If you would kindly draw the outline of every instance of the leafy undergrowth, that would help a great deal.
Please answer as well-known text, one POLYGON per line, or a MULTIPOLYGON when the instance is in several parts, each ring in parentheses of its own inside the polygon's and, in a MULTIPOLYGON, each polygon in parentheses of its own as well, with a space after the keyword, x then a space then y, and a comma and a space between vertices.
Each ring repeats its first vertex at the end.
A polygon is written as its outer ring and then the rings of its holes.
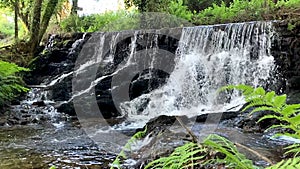
POLYGON ((279 0, 276 4, 271 0, 251 0, 247 1, 243 0, 234 0, 228 7, 224 2, 220 5, 214 4, 206 9, 205 9, 194 16, 194 23, 199 25, 208 24, 226 23, 233 22, 253 21, 262 20, 285 20, 289 21, 292 25, 299 24, 300 6, 300 0, 279 0))
POLYGON ((78 16, 70 15, 67 19, 63 20, 60 24, 61 29, 65 32, 86 32, 107 31, 114 31, 125 30, 134 29, 138 26, 137 24, 138 20, 136 11, 131 11, 119 10, 121 11, 113 12, 108 12, 101 14, 94 14, 87 16, 78 16), (114 23, 119 23, 117 24, 112 24, 114 23))
MULTIPOLYGON (((270 0, 251 0, 247 1, 243 0, 234 0, 230 3, 223 2, 218 4, 214 3, 209 7, 198 12, 189 10, 183 0, 171 0, 166 11, 160 11, 172 15, 178 19, 180 18, 196 25, 208 25, 224 23, 241 22, 249 21, 270 20, 287 20, 289 23, 289 29, 293 29, 300 24, 299 18, 300 12, 300 0, 278 0, 277 4, 270 0)), ((148 20, 140 16, 141 13, 137 10, 128 11, 124 10, 113 12, 108 12, 101 14, 94 14, 87 16, 70 16, 59 24, 63 32, 84 32, 107 31, 115 31, 137 29, 142 28, 141 20, 148 20)), ((168 22, 169 18, 159 18, 164 22, 168 22)))
MULTIPOLYGON (((290 146, 286 147, 286 154, 289 153, 293 154, 293 158, 283 160, 274 165, 272 161, 252 150, 238 143, 234 143, 218 135, 212 134, 207 137, 202 143, 194 142, 189 142, 175 149, 173 153, 166 157, 162 157, 151 162, 146 165, 146 169, 154 168, 167 169, 198 168, 217 168, 244 169, 260 169, 263 167, 255 166, 252 161, 238 151, 237 147, 245 148, 252 153, 256 155, 270 164, 272 165, 265 169, 300 169, 300 157, 297 156, 300 151, 300 144, 295 143, 290 146)), ((273 137, 285 136, 300 140, 300 104, 286 104, 286 94, 278 95, 273 91, 267 92, 261 87, 256 88, 246 85, 229 85, 220 89, 220 91, 229 90, 237 90, 241 91, 248 105, 242 110, 245 111, 251 108, 252 110, 249 116, 256 112, 265 111, 272 112, 274 113, 265 115, 258 120, 258 123, 266 119, 277 119, 281 124, 274 124, 268 129, 277 128, 284 129, 278 131, 283 131, 282 133, 278 133, 273 137)), ((121 164, 118 158, 117 168, 121 168, 121 164)), ((136 135, 132 141, 128 144, 137 139, 136 135)), ((139 134, 139 138, 143 135, 139 134)))
POLYGON ((171 155, 167 157, 163 157, 149 163, 144 169, 156 168, 167 169, 174 168, 172 169, 191 168, 191 167, 198 168, 210 168, 213 166, 226 166, 230 168, 249 169, 254 169, 259 167, 253 165, 252 161, 246 158, 243 154, 239 153, 235 145, 231 142, 225 138, 218 135, 212 134, 207 137, 201 144, 191 142, 177 148, 175 150, 171 155))
POLYGON ((28 89, 24 87, 23 88, 23 83, 22 79, 19 75, 19 73, 25 71, 29 71, 29 69, 17 66, 18 65, 12 63, 6 62, 0 60, 0 108, 4 106, 4 105, 8 103, 13 99, 17 97, 19 93, 28 91, 28 89))
MULTIPOLYGON (((279 124, 274 124, 269 128, 267 130, 275 128, 279 128, 281 132, 274 135, 273 137, 277 137, 284 136, 293 138, 300 141, 300 104, 287 104, 287 95, 285 94, 281 95, 277 95, 274 91, 266 92, 262 87, 254 88, 250 86, 246 85, 228 85, 220 90, 231 90, 235 89, 241 91, 248 105, 242 110, 244 111, 253 108, 249 115, 257 112, 266 111, 273 112, 270 114, 265 115, 258 120, 258 123, 264 120, 269 119, 275 119, 279 121, 279 124)), ((285 148, 287 150, 285 154, 293 154, 295 158, 285 160, 270 168, 270 169, 281 168, 300 168, 300 158, 298 157, 300 150, 300 143, 295 143, 285 148)))

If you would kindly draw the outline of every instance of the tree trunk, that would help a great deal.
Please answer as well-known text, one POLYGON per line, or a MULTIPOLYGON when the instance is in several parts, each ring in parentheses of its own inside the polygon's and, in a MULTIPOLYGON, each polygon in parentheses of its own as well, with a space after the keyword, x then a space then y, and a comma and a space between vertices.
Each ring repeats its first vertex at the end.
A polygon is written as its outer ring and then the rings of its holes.
POLYGON ((71 11, 71 15, 77 15, 78 5, 78 0, 72 0, 72 6, 71 11))
POLYGON ((27 31, 30 31, 31 29, 29 21, 29 17, 28 14, 26 14, 24 15, 23 13, 19 12, 18 15, 24 24, 25 24, 27 31))
POLYGON ((15 41, 18 42, 18 19, 19 7, 18 0, 15 0, 14 4, 15 12, 14 20, 15 28, 15 41))
POLYGON ((30 11, 29 9, 25 10, 21 10, 25 8, 26 8, 26 4, 25 4, 24 0, 17 0, 20 2, 19 7, 19 11, 18 15, 21 20, 25 25, 28 32, 31 30, 30 23, 31 25, 30 20, 31 22, 30 15, 30 11))
POLYGON ((33 15, 32 20, 30 35, 30 38, 29 43, 31 48, 30 49, 31 54, 34 55, 39 44, 39 35, 40 27, 41 13, 43 0, 35 0, 34 7, 32 15, 33 15))
POLYGON ((43 36, 45 33, 49 24, 49 22, 52 16, 55 12, 58 2, 58 0, 49 0, 49 1, 45 9, 44 14, 42 18, 42 22, 40 27, 38 43, 40 43, 43 37, 43 36))

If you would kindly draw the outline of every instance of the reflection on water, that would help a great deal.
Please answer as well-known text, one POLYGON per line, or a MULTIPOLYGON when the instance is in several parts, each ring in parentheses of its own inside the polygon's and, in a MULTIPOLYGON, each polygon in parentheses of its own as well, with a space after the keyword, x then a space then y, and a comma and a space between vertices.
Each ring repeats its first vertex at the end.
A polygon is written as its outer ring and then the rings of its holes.
POLYGON ((108 163, 114 159, 114 155, 106 152, 98 148, 86 135, 83 131, 77 128, 69 126, 67 127, 58 129, 53 127, 37 126, 19 126, 15 127, 8 127, 0 128, 0 169, 15 169, 48 168, 53 165, 57 166, 59 168, 108 168, 108 163))

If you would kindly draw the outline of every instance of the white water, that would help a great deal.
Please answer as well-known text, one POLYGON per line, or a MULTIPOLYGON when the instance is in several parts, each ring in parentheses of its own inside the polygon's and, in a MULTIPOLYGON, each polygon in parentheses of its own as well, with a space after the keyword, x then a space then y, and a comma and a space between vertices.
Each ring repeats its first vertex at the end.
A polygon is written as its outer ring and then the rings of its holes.
MULTIPOLYGON (((43 83, 39 85, 30 86, 31 90, 27 93, 26 98, 25 100, 21 101, 21 105, 15 107, 16 111, 27 110, 31 113, 34 112, 38 115, 42 113, 45 115, 50 117, 53 126, 60 128, 64 126, 65 121, 61 121, 61 117, 63 117, 62 113, 57 111, 57 110, 54 105, 58 106, 56 102, 50 99, 49 98, 50 93, 49 91, 49 87, 51 87, 59 83, 66 78, 72 75, 73 75, 74 71, 70 71, 72 72, 64 73, 58 75, 51 80, 53 81, 43 83), (43 104, 39 106, 35 104, 39 103, 43 104)), ((72 44, 72 48, 70 49, 69 54, 70 56, 74 51, 75 53, 76 48, 83 43, 86 36, 86 34, 83 34, 82 38, 81 38, 77 40, 72 44)), ((55 41, 56 35, 51 35, 50 40, 49 38, 48 43, 44 50, 45 51, 50 50, 53 46, 55 41)), ((60 105, 68 102, 65 101, 60 103, 60 105)))
POLYGON ((180 41, 175 68, 167 82, 164 86, 147 94, 145 94, 129 102, 122 103, 123 114, 127 116, 127 120, 132 122, 132 127, 142 126, 150 119, 162 115, 180 115, 195 116, 203 113, 218 112, 223 112, 234 107, 236 111, 244 102, 242 97, 236 92, 219 95, 217 91, 220 87, 231 84, 246 84, 254 86, 264 86, 268 83, 272 83, 270 79, 275 68, 274 59, 270 54, 271 43, 273 34, 272 25, 270 22, 254 22, 252 23, 245 23, 222 25, 223 30, 217 28, 212 26, 202 26, 198 27, 184 28, 180 41), (141 112, 136 109, 149 99, 150 101, 145 109, 141 112), (251 56, 251 50, 255 51, 257 55, 251 56))

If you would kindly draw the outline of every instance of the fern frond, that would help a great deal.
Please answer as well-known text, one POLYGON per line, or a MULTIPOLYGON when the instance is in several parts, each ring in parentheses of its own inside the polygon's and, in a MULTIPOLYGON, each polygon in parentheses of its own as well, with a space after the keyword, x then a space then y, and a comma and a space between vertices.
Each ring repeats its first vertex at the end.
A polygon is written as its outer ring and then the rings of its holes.
POLYGON ((267 119, 276 119, 280 121, 284 121, 288 122, 286 119, 280 116, 274 115, 268 114, 270 115, 266 115, 260 118, 257 122, 260 122, 267 119))
POLYGON ((261 87, 257 87, 259 88, 254 89, 253 93, 256 95, 264 96, 266 93, 266 91, 261 87))
POLYGON ((252 161, 247 159, 243 154, 239 153, 235 145, 230 141, 225 138, 215 134, 211 134, 213 135, 209 135, 204 141, 203 144, 211 148, 215 151, 217 151, 227 156, 223 159, 218 159, 214 162, 223 163, 229 165, 234 168, 249 169, 254 169, 255 167, 252 162, 252 161))
MULTIPOLYGON (((275 124, 268 128, 267 130, 274 128, 292 129, 293 133, 279 133, 274 136, 284 135, 295 138, 300 139, 300 104, 292 104, 290 105, 286 103, 287 96, 286 94, 280 95, 276 95, 274 91, 267 92, 261 87, 255 89, 250 86, 244 85, 232 85, 221 88, 224 89, 236 89, 242 91, 245 99, 248 104, 242 111, 245 111, 251 108, 254 108, 250 114, 250 115, 256 112, 261 111, 271 111, 276 114, 270 114, 263 116, 256 122, 260 122, 267 119, 276 119, 282 123, 278 125, 275 124)), ((288 152, 295 152, 299 150, 299 149, 294 150, 292 149, 288 152)))
POLYGON ((286 102, 286 96, 287 98, 286 94, 282 95, 276 96, 275 95, 274 100, 273 106, 275 107, 279 107, 280 108, 284 106, 286 102))
POLYGON ((293 158, 291 159, 283 160, 275 165, 265 168, 267 169, 299 169, 300 167, 300 158, 293 158))
POLYGON ((195 161, 204 159, 206 156, 206 148, 196 143, 190 142, 182 146, 176 148, 173 153, 169 156, 160 158, 149 163, 145 168, 145 169, 150 168, 155 168, 168 169, 172 168, 177 169, 185 168, 192 165, 190 164, 193 163, 193 165, 199 164, 200 163, 195 161), (203 155, 198 155, 198 154, 202 154, 203 155), (192 162, 197 162, 195 163, 192 162))
POLYGON ((299 126, 300 124, 300 114, 297 115, 288 119, 288 121, 292 124, 296 126, 299 126))
POLYGON ((23 83, 22 78, 17 75, 17 73, 24 71, 29 71, 29 69, 24 68, 20 67, 15 64, 6 62, 0 60, 0 106, 4 105, 7 101, 8 102, 14 98, 15 98, 17 93, 23 92, 27 92, 28 90, 27 88, 23 87, 23 83))
POLYGON ((245 108, 244 107, 242 111, 245 111, 251 108, 255 107, 266 106, 265 102, 260 99, 261 98, 257 98, 255 99, 250 100, 252 101, 247 100, 249 101, 246 100, 246 101, 248 104, 245 108))
POLYGON ((299 108, 300 110, 300 104, 290 104, 292 105, 287 105, 284 107, 283 108, 281 112, 282 115, 286 117, 288 117, 292 115, 296 115, 294 114, 300 111, 299 108))
POLYGON ((275 102, 274 101, 274 98, 276 94, 275 93, 274 91, 270 91, 272 92, 268 92, 265 96, 265 98, 266 102, 271 103, 275 102))
POLYGON ((300 143, 295 143, 297 144, 294 144, 284 148, 284 149, 288 150, 284 153, 286 154, 290 154, 291 153, 295 155, 293 156, 298 156, 298 155, 300 152, 300 143))

